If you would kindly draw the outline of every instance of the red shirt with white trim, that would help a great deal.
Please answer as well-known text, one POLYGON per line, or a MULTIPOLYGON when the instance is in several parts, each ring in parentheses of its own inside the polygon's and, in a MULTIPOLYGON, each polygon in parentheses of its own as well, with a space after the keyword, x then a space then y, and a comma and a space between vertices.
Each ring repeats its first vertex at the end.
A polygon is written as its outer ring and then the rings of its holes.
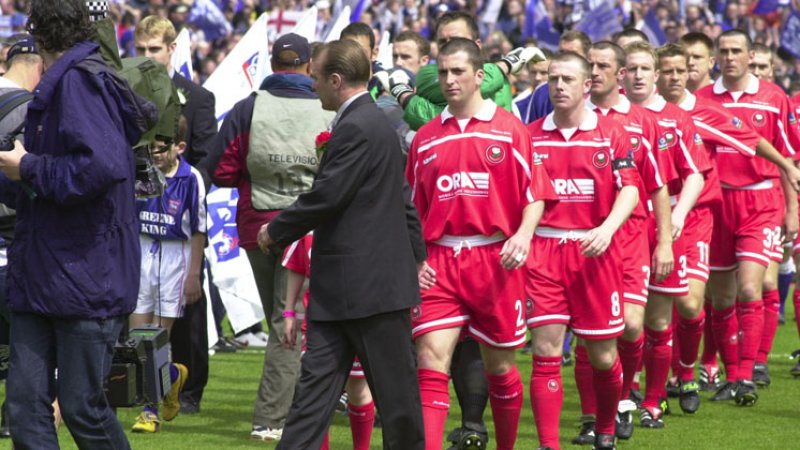
POLYGON ((617 104, 609 109, 600 108, 587 100, 587 107, 605 117, 611 118, 621 124, 629 136, 631 150, 634 163, 639 171, 640 179, 639 188, 640 200, 633 212, 632 216, 644 218, 648 215, 646 205, 652 193, 664 185, 668 180, 663 181, 653 149, 657 143, 658 136, 655 122, 649 113, 642 107, 631 103, 625 96, 621 95, 617 104))
POLYGON ((532 140, 534 159, 540 159, 550 175, 559 203, 547 205, 539 226, 563 229, 591 229, 601 225, 610 213, 619 190, 626 186, 639 186, 639 176, 631 155, 630 136, 619 123, 612 119, 601 116, 592 111, 587 111, 586 117, 577 129, 568 130, 558 129, 553 118, 553 113, 528 125, 532 140))
POLYGON ((522 123, 510 113, 485 99, 482 109, 468 120, 458 120, 446 109, 438 116, 419 129, 411 145, 406 174, 423 227, 423 234, 426 242, 436 241, 445 235, 460 236, 493 235, 499 232, 507 236, 513 235, 520 226, 524 207, 535 201, 556 199, 549 178, 541 163, 532 164, 530 136, 522 123))
MULTIPOLYGON (((313 232, 307 234, 299 240, 293 243, 285 249, 282 261, 282 265, 289 270, 304 276, 306 278, 310 278, 311 253, 313 238, 313 232)), ((310 294, 309 290, 306 289, 303 300, 304 306, 308 305, 310 294)))
MULTIPOLYGON (((788 98, 782 90, 772 83, 760 80, 750 73, 748 84, 744 91, 736 93, 729 92, 724 86, 720 77, 714 84, 698 89, 694 94, 701 99, 706 99, 728 109, 769 142, 786 157, 798 157, 789 141, 788 121, 790 108, 788 98)), ((739 187, 759 183, 766 180, 780 177, 780 171, 774 164, 762 158, 746 158, 737 151, 725 152, 717 151, 717 160, 720 178, 723 184, 739 187)))
POLYGON ((677 106, 667 102, 662 96, 656 94, 655 101, 645 107, 655 117, 659 136, 656 153, 660 169, 668 181, 668 189, 671 196, 679 195, 683 186, 683 181, 690 175, 699 173, 705 175, 712 167, 700 136, 697 132, 691 118, 687 113, 677 106))
POLYGON ((690 114, 697 130, 704 142, 709 158, 712 162, 712 170, 707 173, 704 188, 697 202, 697 206, 706 205, 721 201, 721 195, 717 165, 720 157, 724 160, 727 154, 738 152, 749 159, 755 156, 755 151, 761 136, 746 125, 729 110, 707 100, 700 99, 686 90, 686 96, 679 106, 690 114))

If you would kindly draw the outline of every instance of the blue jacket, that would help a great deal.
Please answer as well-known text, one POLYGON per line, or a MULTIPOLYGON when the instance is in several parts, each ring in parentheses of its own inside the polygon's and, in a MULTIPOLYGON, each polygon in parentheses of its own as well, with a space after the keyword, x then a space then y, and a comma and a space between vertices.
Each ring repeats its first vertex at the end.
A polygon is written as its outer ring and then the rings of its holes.
POLYGON ((28 107, 25 147, 29 153, 22 158, 20 169, 22 180, 37 194, 32 199, 7 178, 0 176, 0 200, 17 208, 16 238, 9 249, 8 293, 10 310, 63 318, 96 319, 131 313, 136 305, 140 268, 139 226, 136 212, 134 190, 135 163, 131 143, 138 142, 143 108, 150 104, 131 102, 109 72, 92 73, 80 67, 88 63, 102 64, 96 43, 82 42, 65 52, 59 60, 45 72, 28 107))

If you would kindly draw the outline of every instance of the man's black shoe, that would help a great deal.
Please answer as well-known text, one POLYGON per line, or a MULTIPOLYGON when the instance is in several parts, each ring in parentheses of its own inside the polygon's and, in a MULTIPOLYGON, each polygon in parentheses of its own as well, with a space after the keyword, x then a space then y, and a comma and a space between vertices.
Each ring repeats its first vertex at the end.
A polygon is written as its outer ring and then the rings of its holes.
POLYGON ((754 406, 758 400, 758 396, 756 386, 754 382, 749 380, 739 380, 734 399, 737 405, 742 406, 754 406))
POLYGON ((771 379, 769 373, 767 364, 763 363, 755 363, 753 371, 753 382, 759 387, 768 387, 771 383, 771 379))
POLYGON ((669 398, 678 398, 680 392, 679 383, 677 377, 668 380, 666 386, 666 393, 669 398))
POLYGON ((610 434, 598 434, 595 439, 593 446, 593 450, 616 450, 616 440, 614 436, 610 434))
POLYGON ((737 386, 736 383, 727 382, 720 387, 714 395, 710 397, 710 401, 726 401, 733 400, 736 393, 737 386))
POLYGON ((595 441, 595 420, 593 416, 585 416, 581 418, 582 425, 579 433, 576 437, 571 440, 572 444, 579 445, 592 445, 595 441))
POLYGON ((695 380, 684 382, 679 382, 679 405, 682 411, 687 414, 694 414, 699 409, 701 400, 698 393, 699 389, 699 385, 695 380))

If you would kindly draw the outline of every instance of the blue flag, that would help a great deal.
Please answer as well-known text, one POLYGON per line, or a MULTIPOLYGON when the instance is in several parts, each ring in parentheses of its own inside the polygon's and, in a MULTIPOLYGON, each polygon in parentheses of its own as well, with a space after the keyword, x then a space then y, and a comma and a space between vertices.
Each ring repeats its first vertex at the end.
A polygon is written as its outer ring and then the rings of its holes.
POLYGON ((781 29, 780 39, 782 47, 796 58, 800 58, 800 13, 794 9, 784 23, 781 29))
POLYGON ((363 12, 366 8, 368 3, 366 0, 358 0, 352 9, 350 20, 351 23, 359 21, 361 16, 363 12))
POLYGON ((576 25, 576 29, 587 34, 592 41, 596 42, 610 37, 623 29, 612 6, 608 2, 604 2, 587 13, 576 25))
POLYGON ((774 12, 778 10, 779 6, 779 0, 758 0, 757 4, 753 10, 751 14, 758 15, 767 15, 774 12))
POLYGON ((651 8, 645 17, 644 22, 640 29, 643 32, 647 35, 650 42, 654 47, 659 47, 667 42, 667 38, 655 13, 655 10, 651 8))
POLYGON ((536 0, 528 0, 526 7, 525 22, 523 32, 523 39, 534 38, 538 40, 539 47, 553 50, 557 50, 560 38, 559 34, 553 27, 549 17, 543 5, 536 0))

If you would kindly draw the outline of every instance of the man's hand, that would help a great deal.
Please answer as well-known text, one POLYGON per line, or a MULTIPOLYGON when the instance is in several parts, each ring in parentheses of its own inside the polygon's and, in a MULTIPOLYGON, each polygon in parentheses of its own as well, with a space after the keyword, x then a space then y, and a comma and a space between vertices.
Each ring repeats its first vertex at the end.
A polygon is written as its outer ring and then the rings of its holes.
POLYGON ((6 152, 0 152, 0 169, 9 179, 17 181, 21 180, 20 169, 21 160, 27 153, 22 143, 17 139, 14 144, 14 148, 10 151, 6 152))
POLYGON ((506 240, 500 254, 500 263, 504 268, 509 270, 514 269, 518 269, 524 266, 530 250, 532 236, 525 234, 515 233, 513 236, 506 240))
POLYGON ((677 208, 672 211, 671 217, 672 235, 673 241, 677 240, 681 235, 685 225, 686 213, 677 208))
POLYGON ((427 263, 423 261, 422 263, 417 263, 417 267, 419 284, 421 289, 428 289, 432 287, 435 283, 435 278, 436 272, 427 263))
POLYGON ((799 223, 798 222, 798 214, 796 210, 794 211, 788 211, 785 215, 782 228, 782 232, 785 242, 794 242, 798 234, 799 223))
POLYGON ((285 317, 284 320, 283 331, 283 335, 281 338, 281 342, 283 346, 289 349, 294 349, 296 344, 296 325, 297 321, 296 317, 285 317))
POLYGON ((785 177, 792 186, 795 192, 800 192, 800 169, 793 165, 784 172, 785 177))
POLYGON ((663 281, 674 269, 674 257, 672 249, 672 243, 668 242, 663 243, 659 242, 655 248, 652 257, 651 265, 654 277, 657 282, 663 281))
POLYGON ((513 50, 501 58, 501 61, 506 63, 508 67, 508 74, 516 74, 530 61, 536 62, 545 61, 546 57, 538 47, 534 47, 519 47, 513 50))
POLYGON ((186 305, 191 305, 197 303, 201 297, 202 293, 202 288, 200 280, 200 275, 195 275, 189 274, 184 284, 184 296, 186 305))
POLYGON ((602 225, 589 231, 581 241, 581 249, 584 256, 589 257, 597 257, 602 255, 606 251, 610 244, 614 234, 615 233, 602 225))
POLYGON ((270 254, 269 246, 270 248, 274 243, 268 232, 268 227, 269 223, 265 223, 267 224, 262 225, 257 235, 257 242, 259 247, 264 254, 270 254))
POLYGON ((375 74, 374 77, 379 80, 383 90, 389 93, 399 101, 401 96, 406 93, 413 93, 414 89, 412 86, 411 79, 405 71, 400 69, 396 69, 391 71, 381 71, 375 74))

